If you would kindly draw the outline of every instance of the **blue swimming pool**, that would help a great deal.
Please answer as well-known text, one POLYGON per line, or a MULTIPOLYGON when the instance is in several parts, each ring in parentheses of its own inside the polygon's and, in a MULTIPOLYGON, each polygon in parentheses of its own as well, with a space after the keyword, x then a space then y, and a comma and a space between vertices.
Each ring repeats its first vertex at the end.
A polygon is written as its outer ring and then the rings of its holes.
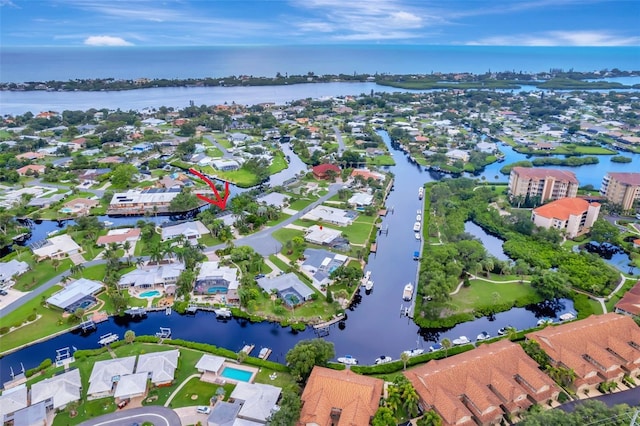
POLYGON ((244 370, 233 368, 234 367, 225 366, 221 372, 220 376, 230 379, 238 381, 249 382, 253 374, 251 371, 244 370))
POLYGON ((72 208, 64 207, 59 210, 59 211, 63 213, 69 213, 73 212, 72 208))
POLYGON ((139 296, 145 298, 147 298, 156 297, 160 295, 160 292, 156 290, 151 290, 153 291, 146 291, 140 294, 139 296))
POLYGON ((221 293, 225 293, 229 290, 225 287, 221 287, 210 287, 206 290, 210 294, 221 293))

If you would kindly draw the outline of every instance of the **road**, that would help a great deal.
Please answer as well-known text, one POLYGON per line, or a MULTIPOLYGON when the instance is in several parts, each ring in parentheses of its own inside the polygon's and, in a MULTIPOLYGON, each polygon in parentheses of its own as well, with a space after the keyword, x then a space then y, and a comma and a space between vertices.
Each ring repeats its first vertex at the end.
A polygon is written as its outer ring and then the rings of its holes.
POLYGON ((97 417, 86 421, 80 424, 80 426, 119 426, 132 425, 136 423, 141 425, 145 422, 149 422, 156 426, 181 426, 181 422, 179 416, 172 410, 168 408, 157 406, 148 406, 139 408, 127 409, 97 417))
POLYGON ((338 150, 338 154, 341 155, 345 150, 345 145, 340 131, 338 127, 336 126, 331 127, 334 131, 336 138, 336 140, 339 146, 338 150))
POLYGON ((204 137, 216 147, 223 153, 223 157, 221 158, 228 159, 233 159, 233 154, 229 153, 226 148, 219 143, 214 137, 209 135, 205 135, 204 137))
POLYGON ((577 405, 589 400, 598 400, 605 403, 609 407, 619 404, 627 404, 631 406, 640 406, 640 387, 636 387, 628 390, 610 394, 603 395, 577 401, 570 401, 558 407, 564 411, 571 412, 575 409, 577 405))

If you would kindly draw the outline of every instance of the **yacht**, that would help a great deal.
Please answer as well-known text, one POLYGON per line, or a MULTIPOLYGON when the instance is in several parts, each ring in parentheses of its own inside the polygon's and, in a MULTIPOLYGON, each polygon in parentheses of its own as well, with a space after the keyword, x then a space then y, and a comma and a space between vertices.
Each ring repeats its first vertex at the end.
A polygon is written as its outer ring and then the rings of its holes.
POLYGON ((415 222, 413 228, 413 230, 417 232, 420 231, 421 227, 421 226, 420 222, 415 222))
POLYGON ((421 214, 417 214, 416 217, 416 221, 419 222, 421 221, 421 214))
POLYGON ((512 326, 508 325, 504 327, 503 327, 498 330, 498 334, 503 336, 508 334, 510 328, 512 328, 512 326))
POLYGON ((373 288, 374 282, 372 280, 368 280, 365 285, 365 290, 369 291, 373 288))
POLYGON ((409 301, 412 299, 413 293, 413 285, 410 283, 406 284, 403 291, 403 300, 408 301, 409 301))
POLYGON ((424 353, 424 350, 419 348, 405 351, 402 352, 406 354, 410 357, 412 357, 420 355, 424 353))
POLYGON ((373 362, 377 365, 389 363, 393 361, 393 360, 391 357, 382 355, 373 362))
POLYGON ((482 331, 481 333, 477 335, 477 339, 478 341, 485 340, 491 337, 489 333, 485 331, 482 331))
POLYGON ((435 352, 442 349, 444 347, 439 343, 435 343, 435 344, 430 346, 429 349, 430 352, 435 352))
POLYGON ((470 343, 470 340, 465 336, 460 336, 459 338, 455 339, 452 340, 452 344, 455 345, 461 345, 465 344, 470 343))
POLYGON ((423 198, 424 194, 424 188, 422 187, 420 187, 418 193, 418 198, 421 200, 423 198))
POLYGON ((366 286, 367 284, 370 280, 371 275, 371 271, 366 271, 365 275, 364 276, 361 280, 361 285, 366 286))
POLYGON ((415 234, 415 238, 416 240, 420 240, 421 238, 421 236, 419 232, 416 232, 415 234))
POLYGON ((349 365, 353 365, 357 364, 357 359, 353 357, 350 355, 345 355, 347 356, 337 358, 337 361, 344 364, 349 365))

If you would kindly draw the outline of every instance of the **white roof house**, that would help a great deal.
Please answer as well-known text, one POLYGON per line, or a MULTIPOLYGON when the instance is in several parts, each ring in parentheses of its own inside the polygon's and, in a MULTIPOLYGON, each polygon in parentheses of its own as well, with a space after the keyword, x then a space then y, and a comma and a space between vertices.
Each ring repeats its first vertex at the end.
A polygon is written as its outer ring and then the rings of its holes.
POLYGON ((81 396, 81 388, 82 386, 79 369, 75 369, 31 385, 31 404, 43 401, 47 402, 47 407, 55 409, 61 409, 71 402, 80 400, 81 396))
POLYGON ((164 241, 176 237, 180 235, 184 235, 188 240, 198 239, 204 234, 208 234, 209 232, 208 228, 203 224, 199 221, 195 221, 191 222, 185 222, 177 225, 165 227, 161 228, 162 240, 164 241))
POLYGON ((317 225, 313 225, 308 228, 305 236, 305 240, 311 243, 321 245, 329 244, 341 235, 342 233, 341 231, 325 227, 321 227, 317 225))
POLYGON ((196 278, 195 286, 197 291, 204 293, 208 292, 208 286, 217 287, 223 286, 227 288, 227 290, 233 290, 237 289, 239 285, 238 278, 238 273, 237 269, 226 266, 220 266, 218 261, 206 261, 201 264, 200 269, 196 278))
POLYGON ((173 381, 175 372, 180 354, 179 350, 174 350, 151 353, 147 353, 139 355, 136 367, 136 373, 146 372, 154 385, 169 383, 173 381))
MULTIPOLYGON (((118 358, 109 360, 99 361, 95 363, 90 376, 89 383, 88 395, 100 395, 107 396, 111 393, 114 383, 118 382, 122 376, 133 374, 136 356, 128 356, 130 357, 118 358)), ((146 382, 146 373, 145 380, 146 382)))
POLYGON ((337 208, 321 205, 314 208, 301 218, 313 221, 322 221, 342 226, 347 226, 352 224, 357 215, 356 213, 337 208))
POLYGON ((257 202, 266 204, 267 205, 277 206, 284 207, 285 201, 289 198, 287 195, 276 192, 272 192, 259 197, 256 200, 257 202))
POLYGON ((271 416, 273 410, 279 398, 281 392, 281 388, 265 384, 238 382, 230 397, 236 400, 245 401, 238 415, 239 418, 262 423, 266 423, 267 419, 271 416))
POLYGON ((204 354, 199 360, 195 366, 196 369, 201 372, 209 372, 218 373, 225 361, 225 358, 208 354, 204 354))
POLYGON ((23 261, 19 261, 13 258, 10 262, 0 263, 0 284, 3 284, 24 273, 29 270, 29 264, 23 261))
POLYGON ((307 300, 309 300, 314 293, 314 291, 301 281, 295 273, 287 273, 272 278, 270 277, 264 277, 257 280, 258 285, 267 293, 275 289, 279 297, 289 306, 294 306, 307 300))
POLYGON ((27 397, 28 391, 25 384, 20 386, 5 390, 0 397, 0 418, 4 422, 7 416, 15 412, 24 408, 28 405, 28 401, 27 397))
POLYGON ((47 299, 47 303, 62 309, 66 309, 87 296, 91 296, 99 292, 104 286, 99 282, 84 278, 80 278, 54 294, 47 299))
POLYGON ((114 397, 123 399, 137 397, 145 394, 147 389, 148 372, 140 372, 142 373, 129 374, 121 376, 118 382, 114 393, 114 397))
POLYGON ((123 275, 120 279, 118 284, 120 288, 133 287, 146 288, 155 286, 175 284, 179 276, 185 268, 184 263, 176 262, 176 263, 148 266, 134 270, 123 275))
POLYGON ((348 203, 352 205, 361 206, 368 206, 372 204, 374 198, 373 195, 365 193, 359 192, 354 194, 353 195, 353 196, 349 198, 348 203))
POLYGON ((67 234, 56 236, 47 239, 45 244, 37 248, 33 248, 33 252, 39 259, 52 258, 60 258, 77 253, 82 251, 81 247, 67 234))

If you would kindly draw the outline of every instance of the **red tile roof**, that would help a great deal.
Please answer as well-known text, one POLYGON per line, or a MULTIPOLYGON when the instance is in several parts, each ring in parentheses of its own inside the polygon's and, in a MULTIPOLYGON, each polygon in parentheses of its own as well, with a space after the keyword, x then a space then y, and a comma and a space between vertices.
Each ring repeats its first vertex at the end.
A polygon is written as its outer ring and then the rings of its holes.
MULTIPOLYGON (((622 310, 627 313, 635 315, 640 315, 640 281, 639 281, 616 303, 615 308, 622 310)), ((636 240, 640 245, 640 239, 636 240)))
MULTIPOLYGON (((579 216, 588 210, 590 203, 584 199, 578 198, 563 198, 533 209, 533 212, 537 215, 548 218, 553 218, 566 221, 571 215, 575 216, 579 216)), ((595 207, 600 207, 599 203, 595 202, 591 204, 595 207)))
POLYGON ((556 180, 565 181, 578 184, 578 180, 573 172, 555 169, 540 168, 518 167, 513 167, 512 171, 519 175, 521 178, 538 179, 545 179, 549 177, 555 178, 556 180))
POLYGON ((635 186, 640 185, 640 173, 633 173, 613 172, 609 172, 608 175, 613 178, 619 182, 629 185, 635 186))
POLYGON ((324 178, 329 170, 331 170, 337 173, 338 174, 340 174, 341 169, 337 166, 332 164, 324 163, 326 164, 321 164, 313 167, 312 170, 313 174, 318 178, 324 178))

